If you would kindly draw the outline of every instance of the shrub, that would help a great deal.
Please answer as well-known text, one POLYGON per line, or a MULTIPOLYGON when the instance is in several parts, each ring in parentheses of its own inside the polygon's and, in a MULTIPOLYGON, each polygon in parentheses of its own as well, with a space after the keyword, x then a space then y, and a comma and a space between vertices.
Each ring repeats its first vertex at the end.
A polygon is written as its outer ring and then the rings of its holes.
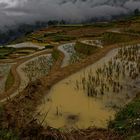
POLYGON ((54 60, 57 60, 59 57, 59 52, 56 50, 55 49, 52 53, 52 56, 54 60))
POLYGON ((4 129, 0 130, 0 139, 3 140, 19 140, 18 136, 15 134, 10 130, 9 130, 4 129))
POLYGON ((116 116, 115 120, 110 122, 109 125, 109 127, 114 129, 121 133, 123 133, 129 135, 128 137, 131 136, 136 135, 134 136, 138 135, 139 137, 140 133, 140 130, 139 132, 140 128, 140 99, 136 99, 136 100, 129 104, 123 109, 119 111, 116 115, 116 116))
POLYGON ((47 45, 46 44, 45 49, 53 49, 55 47, 52 45, 47 45))

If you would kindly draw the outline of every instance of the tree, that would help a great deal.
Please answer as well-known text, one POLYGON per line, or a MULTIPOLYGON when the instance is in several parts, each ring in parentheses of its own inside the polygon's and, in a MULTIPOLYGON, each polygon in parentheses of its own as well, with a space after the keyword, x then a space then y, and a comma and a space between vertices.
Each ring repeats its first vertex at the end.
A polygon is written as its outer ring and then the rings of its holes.
POLYGON ((135 16, 136 16, 140 15, 140 13, 139 9, 135 9, 134 12, 135 16))

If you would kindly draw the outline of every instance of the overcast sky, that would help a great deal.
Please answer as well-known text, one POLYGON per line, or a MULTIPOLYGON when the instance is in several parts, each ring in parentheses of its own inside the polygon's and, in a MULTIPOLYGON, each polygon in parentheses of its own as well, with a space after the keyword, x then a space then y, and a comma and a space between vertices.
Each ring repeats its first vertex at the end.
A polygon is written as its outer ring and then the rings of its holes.
POLYGON ((20 23, 30 23, 36 21, 46 21, 52 19, 62 19, 76 21, 81 21, 92 18, 97 17, 106 17, 108 18, 113 15, 125 14, 129 12, 132 12, 134 9, 139 8, 140 10, 140 0, 0 0, 0 24, 1 28, 5 25, 12 25, 20 23))

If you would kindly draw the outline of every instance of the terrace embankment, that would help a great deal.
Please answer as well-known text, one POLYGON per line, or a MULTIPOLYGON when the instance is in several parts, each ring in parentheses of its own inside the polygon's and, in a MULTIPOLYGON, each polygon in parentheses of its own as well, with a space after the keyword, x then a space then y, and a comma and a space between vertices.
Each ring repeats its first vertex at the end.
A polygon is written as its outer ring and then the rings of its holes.
MULTIPOLYGON (((47 91, 49 91, 51 87, 59 81, 87 66, 94 63, 104 56, 110 51, 115 48, 117 48, 126 44, 118 44, 114 45, 110 45, 98 50, 96 53, 88 57, 80 62, 73 64, 63 68, 59 68, 64 56, 62 54, 62 56, 57 62, 57 66, 56 64, 50 73, 47 77, 44 77, 37 81, 29 84, 26 89, 22 92, 22 94, 16 96, 12 101, 10 100, 5 106, 5 110, 4 117, 3 121, 5 128, 9 128, 9 129, 18 131, 20 134, 22 138, 29 138, 29 136, 36 137, 41 135, 43 138, 51 137, 53 133, 59 135, 61 138, 61 133, 52 129, 47 128, 46 130, 41 126, 37 124, 35 119, 33 115, 36 108, 41 102, 41 99, 46 95, 47 91), (9 121, 7 123, 7 117, 9 121)), ((75 137, 75 139, 81 138, 81 140, 85 138, 86 137, 79 133, 81 133, 81 132, 85 135, 90 138, 95 135, 95 133, 91 136, 92 133, 89 132, 96 130, 97 134, 96 136, 98 139, 101 138, 107 137, 108 140, 113 140, 124 139, 117 135, 119 134, 109 131, 110 133, 109 135, 108 130, 100 129, 89 129, 81 131, 79 132, 75 137), (103 135, 97 136, 99 133, 103 133, 103 135)), ((127 44, 138 44, 140 41, 134 41, 132 42, 127 42, 127 44)), ((77 132, 73 132, 73 137, 75 133, 77 132)))

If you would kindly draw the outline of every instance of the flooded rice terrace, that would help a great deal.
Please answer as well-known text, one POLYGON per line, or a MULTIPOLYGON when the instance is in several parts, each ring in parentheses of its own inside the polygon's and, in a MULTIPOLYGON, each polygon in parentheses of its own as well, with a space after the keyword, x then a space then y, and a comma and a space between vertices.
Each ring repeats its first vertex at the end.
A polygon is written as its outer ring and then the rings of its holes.
POLYGON ((67 43, 69 44, 65 44, 58 47, 59 50, 63 52, 65 56, 62 63, 61 67, 65 67, 69 65, 70 64, 72 64, 79 61, 83 58, 85 57, 81 54, 76 52, 74 47, 75 45, 75 43, 67 43))
POLYGON ((20 90, 20 92, 27 86, 30 81, 34 81, 39 78, 47 75, 49 72, 53 64, 53 59, 51 55, 52 54, 48 54, 44 55, 38 56, 25 62, 18 67, 17 69, 18 75, 19 73, 21 80, 22 78, 20 85, 20 86, 17 92, 19 92, 20 90))
POLYGON ((40 123, 43 123, 43 127, 48 125, 55 128, 65 128, 69 129, 74 128, 87 128, 91 126, 94 126, 103 128, 107 127, 107 122, 111 119, 113 119, 116 112, 122 107, 132 100, 136 95, 136 94, 140 89, 140 45, 132 45, 134 46, 129 46, 117 49, 115 49, 110 52, 104 57, 97 62, 85 68, 54 85, 50 91, 43 100, 41 105, 38 106, 37 111, 38 114, 37 118, 40 123))

